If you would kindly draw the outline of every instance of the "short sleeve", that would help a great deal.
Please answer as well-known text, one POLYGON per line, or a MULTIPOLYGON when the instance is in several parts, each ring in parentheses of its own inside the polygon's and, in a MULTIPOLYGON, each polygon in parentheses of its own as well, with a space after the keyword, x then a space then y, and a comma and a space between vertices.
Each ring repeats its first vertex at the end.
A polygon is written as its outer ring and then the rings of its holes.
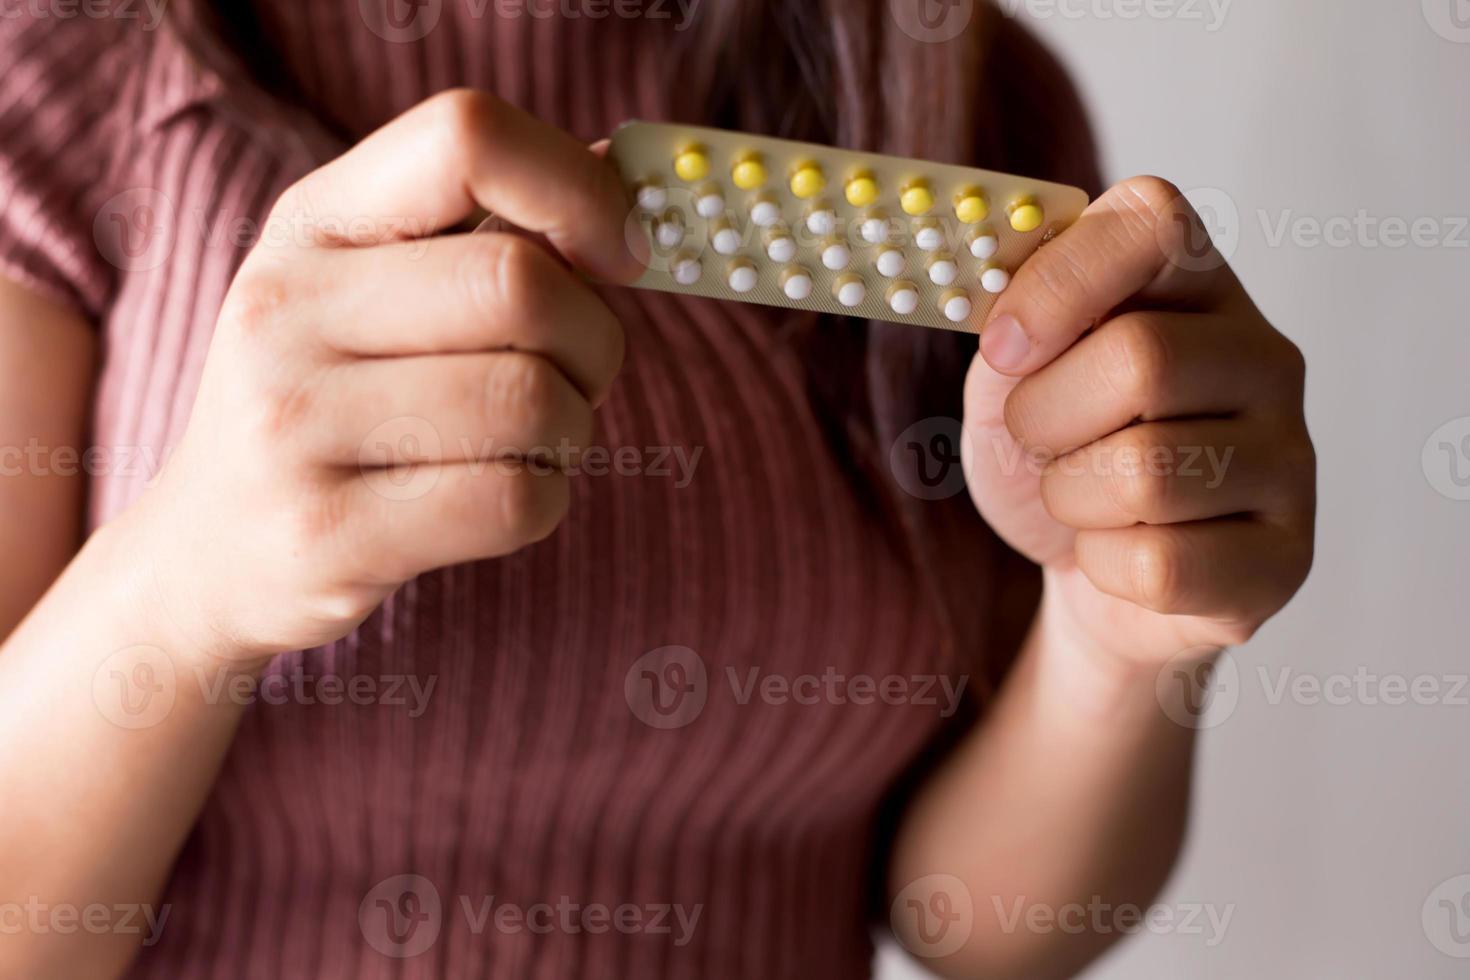
POLYGON ((129 29, 106 18, 65 18, 33 13, 17 13, 0 21, 0 117, 0 274, 72 309, 94 322, 100 320, 115 286, 116 269, 99 250, 95 229, 106 200, 106 179, 115 150, 120 112, 118 80, 129 46, 129 29))

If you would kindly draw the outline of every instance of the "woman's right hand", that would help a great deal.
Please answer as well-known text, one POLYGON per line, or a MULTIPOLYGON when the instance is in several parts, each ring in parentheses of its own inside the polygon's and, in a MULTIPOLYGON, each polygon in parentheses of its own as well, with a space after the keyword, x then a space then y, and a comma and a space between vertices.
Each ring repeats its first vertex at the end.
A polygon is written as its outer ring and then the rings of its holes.
POLYGON ((612 168, 572 138, 483 93, 452 90, 421 104, 286 191, 235 280, 222 308, 187 431, 155 486, 130 516, 141 522, 158 594, 190 657, 203 654, 258 666, 278 652, 329 643, 360 623, 398 584, 435 567, 509 554, 552 533, 569 507, 567 463, 592 436, 592 416, 622 363, 624 340, 619 322, 591 288, 551 252, 597 279, 630 283, 643 269, 623 238, 629 200, 612 168), (550 243, 510 234, 430 235, 461 223, 481 207, 550 243))

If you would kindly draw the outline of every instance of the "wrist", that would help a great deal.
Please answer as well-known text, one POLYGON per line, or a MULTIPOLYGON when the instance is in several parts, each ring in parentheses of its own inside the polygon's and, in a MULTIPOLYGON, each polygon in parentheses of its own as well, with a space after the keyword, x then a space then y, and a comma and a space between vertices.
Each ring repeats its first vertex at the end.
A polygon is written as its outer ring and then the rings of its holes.
MULTIPOLYGON (((1160 662, 1118 654, 1115 643, 1099 639, 1077 622, 1051 572, 1047 573, 1041 604, 1024 650, 1042 690, 1067 716, 1086 723, 1115 722, 1131 715, 1161 716, 1165 706, 1160 701, 1159 679, 1161 670, 1181 665, 1178 659, 1160 662)), ((1214 660, 1219 651, 1201 648, 1194 653, 1201 663, 1214 660)))
POLYGON ((272 657, 272 652, 256 649, 232 636, 219 625, 201 591, 209 579, 185 560, 192 547, 171 530, 156 499, 157 490, 152 490, 112 521, 99 528, 88 541, 83 552, 107 569, 107 581, 122 583, 117 592, 128 606, 127 631, 132 643, 163 649, 180 669, 212 673, 222 670, 257 676, 272 657), (177 552, 169 543, 181 545, 177 552))

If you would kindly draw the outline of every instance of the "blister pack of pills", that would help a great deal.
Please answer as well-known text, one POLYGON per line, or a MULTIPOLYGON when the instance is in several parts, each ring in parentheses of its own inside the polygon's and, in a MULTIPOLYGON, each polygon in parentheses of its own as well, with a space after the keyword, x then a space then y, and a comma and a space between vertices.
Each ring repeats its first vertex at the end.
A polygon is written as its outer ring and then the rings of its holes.
POLYGON ((638 203, 626 232, 647 242, 648 269, 635 286, 695 295, 976 333, 1016 269, 1037 247, 1075 221, 1089 203, 1085 192, 1073 187, 994 172, 685 125, 627 122, 614 133, 609 154, 638 203))

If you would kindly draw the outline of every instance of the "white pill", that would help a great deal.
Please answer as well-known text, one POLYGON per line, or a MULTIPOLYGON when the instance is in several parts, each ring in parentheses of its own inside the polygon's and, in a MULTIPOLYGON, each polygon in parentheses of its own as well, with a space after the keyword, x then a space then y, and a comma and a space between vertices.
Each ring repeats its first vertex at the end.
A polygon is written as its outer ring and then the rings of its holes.
POLYGON ((931 281, 940 286, 948 286, 954 282, 958 274, 957 264, 952 259, 939 259, 929 265, 928 271, 931 281))
POLYGON ((702 270, 700 260, 686 257, 676 260, 672 269, 674 279, 678 284, 687 286, 695 284, 700 279, 702 270))
POLYGON ((917 308, 919 301, 919 296, 916 289, 906 285, 893 291, 889 297, 889 306, 897 313, 901 315, 908 315, 913 313, 917 308))
POLYGON ((893 278, 902 273, 905 264, 902 252, 897 249, 887 249, 879 253, 876 262, 876 266, 880 274, 888 278, 893 278))
POLYGON ((715 232, 712 239, 712 245, 717 253, 726 256, 735 254, 739 250, 741 239, 739 233, 730 227, 724 227, 715 232))
POLYGON ((915 242, 921 250, 934 251, 939 249, 943 244, 944 238, 943 233, 938 227, 926 226, 917 230, 915 237, 915 242))
POLYGON ((854 307, 860 305, 866 297, 866 290, 864 284, 858 280, 852 280, 842 283, 839 287, 837 293, 838 302, 847 307, 854 307))
POLYGON ((780 207, 774 202, 762 200, 755 203, 751 208, 750 212, 752 221, 759 227, 765 228, 775 224, 781 217, 780 207))
POLYGON ((711 193, 699 197, 696 203, 696 212, 705 219, 713 219, 724 213, 725 205, 724 198, 720 194, 711 193))
POLYGON ((791 261, 795 256, 797 248, 793 238, 785 236, 771 238, 767 246, 767 254, 772 261, 783 263, 791 261))
POLYGON ((783 286, 783 291, 789 299, 797 301, 804 300, 810 295, 813 287, 813 281, 805 271, 800 272, 794 272, 786 277, 783 286))
POLYGON ((730 288, 738 293, 746 293, 755 288, 757 281, 757 271, 751 266, 742 264, 731 268, 728 280, 730 288))
POLYGON ((656 241, 662 248, 671 249, 678 247, 683 241, 685 232, 683 224, 677 221, 664 220, 658 223, 656 227, 656 241))
POLYGON ((868 218, 861 224, 861 235, 864 241, 870 244, 882 244, 888 237, 888 222, 881 218, 868 218))
POLYGON ((944 316, 952 322, 961 322, 968 318, 972 308, 970 299, 964 295, 956 295, 946 300, 943 305, 944 316))
POLYGON ((1010 281, 1010 275, 1008 271, 998 266, 990 266, 983 271, 980 279, 982 287, 988 292, 998 294, 1006 289, 1010 281))
POLYGON ((819 209, 811 212, 807 218, 807 229, 815 235, 822 236, 830 235, 835 231, 837 224, 837 217, 836 212, 828 209, 819 209))
POLYGON ((970 243, 970 251, 973 256, 982 260, 988 259, 995 255, 999 248, 998 238, 990 234, 982 234, 973 239, 970 243))
POLYGON ((666 189, 662 186, 649 184, 642 187, 638 190, 637 197, 639 206, 648 211, 660 211, 667 205, 668 197, 666 189))
POLYGON ((851 260, 851 254, 849 248, 843 243, 833 243, 826 246, 822 252, 822 262, 828 270, 837 271, 846 268, 851 260))

